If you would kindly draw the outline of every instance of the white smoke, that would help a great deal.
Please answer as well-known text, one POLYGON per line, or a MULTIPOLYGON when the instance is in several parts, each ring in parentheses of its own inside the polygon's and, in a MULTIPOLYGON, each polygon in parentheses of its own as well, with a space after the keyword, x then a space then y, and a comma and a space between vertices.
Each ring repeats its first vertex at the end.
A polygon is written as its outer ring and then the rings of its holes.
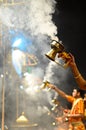
POLYGON ((55 10, 56 1, 54 0, 28 0, 26 1, 28 2, 24 1, 23 0, 24 4, 21 4, 21 1, 19 5, 15 4, 11 6, 10 7, 8 3, 8 6, 2 6, 0 9, 0 18, 3 24, 7 25, 5 26, 9 26, 11 27, 23 29, 31 32, 32 35, 37 35, 42 34, 47 35, 52 37, 56 35, 57 33, 57 28, 53 22, 52 19, 52 15, 54 14, 55 10))
POLYGON ((1 6, 0 9, 0 18, 1 24, 3 24, 9 27, 13 27, 14 26, 11 21, 13 16, 13 11, 11 10, 7 7, 5 7, 1 6))
POLYGON ((30 1, 30 3, 31 7, 30 5, 30 13, 29 11, 30 16, 29 14, 30 23, 31 27, 30 25, 30 30, 35 31, 32 33, 36 35, 42 33, 40 34, 45 34, 51 36, 55 35, 56 33, 57 35, 57 28, 52 21, 52 15, 55 11, 55 4, 56 4, 55 0, 41 0, 41 1, 39 0, 35 1, 34 0, 30 1))
POLYGON ((65 79, 66 81, 68 70, 66 68, 63 67, 63 64, 61 64, 59 59, 58 60, 56 60, 57 63, 55 63, 54 61, 50 61, 47 67, 46 67, 45 76, 44 76, 44 81, 46 81, 46 80, 49 81, 50 83, 54 83, 55 84, 56 83, 56 84, 60 84, 61 81, 63 81, 65 79), (58 64, 57 63, 58 63, 58 64))

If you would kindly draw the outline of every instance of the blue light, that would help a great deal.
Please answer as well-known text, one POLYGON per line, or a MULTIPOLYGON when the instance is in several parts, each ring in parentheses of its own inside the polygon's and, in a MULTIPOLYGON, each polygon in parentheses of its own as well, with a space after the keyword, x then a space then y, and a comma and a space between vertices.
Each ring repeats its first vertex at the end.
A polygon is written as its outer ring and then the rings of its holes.
POLYGON ((17 47, 22 43, 22 39, 16 39, 18 40, 14 40, 16 41, 14 42, 12 47, 17 47))
POLYGON ((12 34, 11 37, 11 41, 12 45, 11 45, 13 49, 16 48, 22 51, 27 52, 28 52, 28 51, 30 47, 29 47, 32 43, 33 42, 22 33, 19 32, 18 34, 18 32, 10 31, 10 34, 12 34))
POLYGON ((17 73, 21 78, 23 73, 26 69, 24 66, 26 62, 26 55, 25 55, 27 51, 28 54, 31 50, 30 49, 31 44, 32 46, 32 41, 27 37, 23 34, 25 33, 19 32, 17 29, 17 32, 13 30, 10 30, 11 40, 12 54, 12 59, 13 65, 17 73))

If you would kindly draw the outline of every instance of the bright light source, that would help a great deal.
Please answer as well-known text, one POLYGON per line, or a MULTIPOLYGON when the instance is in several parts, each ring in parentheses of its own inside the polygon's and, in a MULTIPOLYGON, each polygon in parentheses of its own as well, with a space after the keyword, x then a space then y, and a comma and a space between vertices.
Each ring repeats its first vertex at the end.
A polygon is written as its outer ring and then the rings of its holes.
POLYGON ((22 43, 22 39, 18 39, 14 41, 13 46, 13 47, 18 46, 22 43))
POLYGON ((2 73, 1 76, 2 79, 4 77, 2 73))

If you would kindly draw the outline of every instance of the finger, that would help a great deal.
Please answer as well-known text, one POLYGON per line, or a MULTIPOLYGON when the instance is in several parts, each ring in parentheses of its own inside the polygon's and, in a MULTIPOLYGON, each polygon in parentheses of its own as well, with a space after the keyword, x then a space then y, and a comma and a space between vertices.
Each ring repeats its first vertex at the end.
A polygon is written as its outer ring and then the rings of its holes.
POLYGON ((73 58, 75 57, 70 53, 69 54, 71 58, 73 58))

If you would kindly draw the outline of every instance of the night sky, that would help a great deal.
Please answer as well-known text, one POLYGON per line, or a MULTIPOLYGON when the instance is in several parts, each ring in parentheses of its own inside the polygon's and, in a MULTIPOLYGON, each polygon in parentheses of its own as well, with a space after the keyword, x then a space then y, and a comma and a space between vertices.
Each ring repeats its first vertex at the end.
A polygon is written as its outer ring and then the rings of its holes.
POLYGON ((63 43, 67 51, 67 52, 71 52, 75 57, 75 59, 80 71, 85 78, 86 78, 86 63, 85 59, 86 53, 85 47, 86 35, 86 13, 85 2, 84 0, 80 1, 76 0, 57 0, 56 10, 54 16, 54 20, 56 25, 58 29, 58 33, 57 35, 59 38, 63 43), (59 14, 58 12, 59 9, 59 14))

